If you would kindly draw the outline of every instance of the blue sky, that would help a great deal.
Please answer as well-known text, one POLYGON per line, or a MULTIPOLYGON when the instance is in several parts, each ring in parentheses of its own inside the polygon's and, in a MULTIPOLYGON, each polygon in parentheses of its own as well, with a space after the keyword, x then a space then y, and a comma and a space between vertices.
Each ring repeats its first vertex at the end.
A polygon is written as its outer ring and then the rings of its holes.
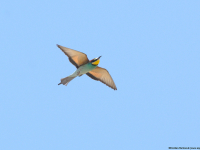
POLYGON ((52 1, 24 1, 2 0, 0 4, 0 45, 1 53, 0 66, 1 70, 0 99, 0 150, 34 150, 39 149, 58 150, 101 150, 166 149, 172 146, 200 147, 199 139, 200 131, 200 108, 200 24, 200 1, 196 0, 192 1, 181 0, 171 1, 81 1, 66 1, 62 0, 52 1), (76 69, 68 60, 61 50, 57 48, 56 43, 85 53, 92 59, 102 55, 99 66, 108 69, 115 82, 118 89, 116 92, 100 82, 94 81, 85 75, 70 82, 68 86, 58 85, 60 79, 73 73, 76 69))

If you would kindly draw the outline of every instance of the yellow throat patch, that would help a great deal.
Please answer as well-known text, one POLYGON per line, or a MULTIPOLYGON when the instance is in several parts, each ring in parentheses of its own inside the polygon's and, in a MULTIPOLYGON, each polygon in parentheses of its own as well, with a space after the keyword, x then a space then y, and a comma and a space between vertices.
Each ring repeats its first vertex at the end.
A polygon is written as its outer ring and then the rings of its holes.
POLYGON ((99 59, 94 62, 91 63, 94 65, 98 65, 100 61, 100 59, 99 59))

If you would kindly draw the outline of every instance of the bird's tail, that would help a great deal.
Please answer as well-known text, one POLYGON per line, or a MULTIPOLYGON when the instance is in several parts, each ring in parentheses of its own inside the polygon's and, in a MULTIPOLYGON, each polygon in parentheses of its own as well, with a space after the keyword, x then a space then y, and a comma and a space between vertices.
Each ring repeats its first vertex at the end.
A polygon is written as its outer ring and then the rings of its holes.
POLYGON ((67 86, 67 85, 71 80, 75 78, 76 77, 71 77, 69 76, 65 78, 62 78, 60 83, 58 85, 62 84, 67 86))

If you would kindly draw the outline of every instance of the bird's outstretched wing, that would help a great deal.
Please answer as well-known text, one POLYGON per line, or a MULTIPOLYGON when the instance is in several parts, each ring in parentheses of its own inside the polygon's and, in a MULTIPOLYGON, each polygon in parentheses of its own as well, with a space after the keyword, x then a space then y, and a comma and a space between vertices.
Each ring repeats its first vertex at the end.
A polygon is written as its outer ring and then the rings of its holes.
POLYGON ((89 61, 86 54, 83 53, 75 50, 64 47, 57 44, 57 45, 65 54, 66 55, 68 56, 70 62, 75 66, 77 67, 75 68, 78 68, 83 65, 89 62, 89 61))
POLYGON ((100 81, 110 87, 115 90, 117 90, 117 88, 112 78, 107 70, 103 68, 97 66, 95 69, 87 73, 88 76, 95 80, 100 81))

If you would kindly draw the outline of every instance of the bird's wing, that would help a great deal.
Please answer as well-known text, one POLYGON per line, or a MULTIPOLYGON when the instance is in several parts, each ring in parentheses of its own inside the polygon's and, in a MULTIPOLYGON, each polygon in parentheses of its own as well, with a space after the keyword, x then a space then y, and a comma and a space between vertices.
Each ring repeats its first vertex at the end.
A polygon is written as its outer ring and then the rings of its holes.
POLYGON ((89 62, 89 61, 86 54, 83 53, 75 50, 64 47, 57 44, 57 45, 65 54, 66 55, 68 56, 69 60, 72 64, 76 66, 76 68, 79 68, 80 66, 85 64, 89 62))
POLYGON ((95 80, 100 81, 110 87, 115 90, 117 90, 117 88, 112 78, 107 70, 103 68, 97 66, 95 69, 87 73, 88 76, 95 80))

